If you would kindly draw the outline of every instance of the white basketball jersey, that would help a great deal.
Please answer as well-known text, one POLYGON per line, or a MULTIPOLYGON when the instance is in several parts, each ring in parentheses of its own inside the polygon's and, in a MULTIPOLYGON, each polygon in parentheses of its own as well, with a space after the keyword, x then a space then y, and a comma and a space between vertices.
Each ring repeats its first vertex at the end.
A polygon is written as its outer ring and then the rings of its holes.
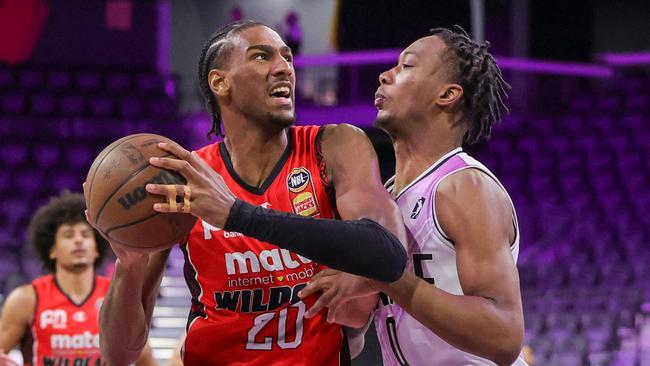
MULTIPOLYGON (((478 169, 491 177, 505 192, 505 189, 493 174, 483 165, 458 148, 445 155, 400 192, 392 192, 393 178, 388 181, 386 185, 396 199, 407 229, 409 260, 408 270, 424 280, 447 292, 457 295, 463 295, 456 266, 456 253, 454 245, 443 231, 437 219, 435 208, 436 191, 442 180, 451 174, 469 168, 478 169)), ((389 366, 408 365, 412 366, 429 365, 459 366, 476 365, 496 365, 489 360, 462 351, 453 347, 434 334, 386 296, 382 294, 379 305, 374 314, 376 330, 381 346, 384 365, 389 366)), ((515 226, 515 240, 511 248, 513 259, 517 260, 519 245, 519 231, 513 205, 513 222, 515 226)), ((527 365, 520 356, 514 365, 527 365)))

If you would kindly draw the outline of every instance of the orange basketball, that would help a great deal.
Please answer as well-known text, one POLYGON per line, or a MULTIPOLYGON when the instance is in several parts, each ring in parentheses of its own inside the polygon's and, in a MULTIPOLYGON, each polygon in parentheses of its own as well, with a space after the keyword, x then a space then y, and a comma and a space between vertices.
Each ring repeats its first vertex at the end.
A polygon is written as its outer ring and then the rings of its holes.
POLYGON ((163 196, 150 194, 144 189, 147 183, 165 184, 186 184, 186 179, 176 172, 159 168, 149 164, 149 157, 175 157, 157 146, 159 142, 173 142, 165 137, 153 134, 144 133, 126 136, 112 143, 99 154, 91 166, 86 181, 85 199, 90 218, 94 226, 113 243, 146 251, 168 248, 182 240, 189 232, 196 222, 196 217, 189 214, 177 213, 160 213, 153 210, 153 203, 163 203, 167 199, 163 196))

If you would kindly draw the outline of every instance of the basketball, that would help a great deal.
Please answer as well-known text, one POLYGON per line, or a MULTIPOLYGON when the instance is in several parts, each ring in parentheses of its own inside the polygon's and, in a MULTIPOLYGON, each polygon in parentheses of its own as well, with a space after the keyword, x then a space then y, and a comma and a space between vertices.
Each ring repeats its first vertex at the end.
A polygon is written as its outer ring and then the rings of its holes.
POLYGON ((159 168, 149 164, 149 157, 174 157, 171 154, 159 148, 157 143, 173 141, 165 137, 147 133, 126 136, 112 143, 99 154, 90 167, 86 181, 85 199, 91 223, 110 241, 117 244, 146 251, 168 248, 182 240, 189 232, 197 220, 195 216, 182 213, 160 213, 153 210, 153 203, 166 203, 166 197, 149 193, 144 189, 147 183, 166 184, 186 184, 186 179, 176 172, 159 168))

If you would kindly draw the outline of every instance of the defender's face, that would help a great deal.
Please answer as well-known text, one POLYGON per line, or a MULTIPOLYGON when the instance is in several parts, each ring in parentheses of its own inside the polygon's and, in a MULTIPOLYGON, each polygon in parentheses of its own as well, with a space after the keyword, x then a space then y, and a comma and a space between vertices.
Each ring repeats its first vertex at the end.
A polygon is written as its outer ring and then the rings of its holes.
POLYGON ((99 256, 93 229, 85 221, 72 224, 63 224, 59 226, 55 235, 55 243, 50 252, 50 258, 55 260, 58 267, 62 267, 72 271, 86 268, 89 266, 93 266, 95 261, 99 256))
POLYGON ((379 77, 380 85, 375 95, 375 105, 378 111, 376 122, 377 126, 389 132, 398 130, 403 123, 412 120, 416 121, 426 118, 427 114, 435 112, 435 101, 446 80, 446 71, 441 58, 446 46, 442 40, 436 36, 430 36, 419 39, 413 43, 402 52, 396 66, 382 73, 379 77))
POLYGON ((265 121, 286 126, 291 125, 295 118, 295 74, 293 66, 293 57, 290 49, 276 32, 266 26, 257 26, 247 29, 233 37, 231 41, 234 48, 230 57, 226 75, 230 82, 232 104, 250 119, 265 121))

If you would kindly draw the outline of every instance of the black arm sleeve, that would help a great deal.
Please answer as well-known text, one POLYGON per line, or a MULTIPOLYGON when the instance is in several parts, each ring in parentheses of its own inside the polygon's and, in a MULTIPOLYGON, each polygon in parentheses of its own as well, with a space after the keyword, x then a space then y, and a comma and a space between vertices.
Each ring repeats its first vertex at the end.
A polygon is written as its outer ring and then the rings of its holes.
POLYGON ((397 237, 376 222, 367 219, 343 221, 319 219, 276 211, 252 205, 237 199, 230 212, 223 230, 234 231, 276 245, 338 270, 386 282, 393 282, 400 278, 405 268, 407 260, 406 252, 397 237))

